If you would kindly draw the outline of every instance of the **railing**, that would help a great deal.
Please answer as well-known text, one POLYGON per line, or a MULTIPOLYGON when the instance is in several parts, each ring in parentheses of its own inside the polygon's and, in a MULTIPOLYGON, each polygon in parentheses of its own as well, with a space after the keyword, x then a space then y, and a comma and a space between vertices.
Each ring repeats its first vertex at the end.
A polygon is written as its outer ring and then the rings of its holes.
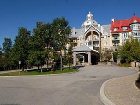
POLYGON ((120 40, 120 38, 118 37, 114 37, 116 38, 112 38, 112 40, 120 40))
POLYGON ((99 41, 99 38, 94 38, 93 41, 99 41))
POLYGON ((93 46, 95 47, 99 47, 99 44, 94 44, 93 46))

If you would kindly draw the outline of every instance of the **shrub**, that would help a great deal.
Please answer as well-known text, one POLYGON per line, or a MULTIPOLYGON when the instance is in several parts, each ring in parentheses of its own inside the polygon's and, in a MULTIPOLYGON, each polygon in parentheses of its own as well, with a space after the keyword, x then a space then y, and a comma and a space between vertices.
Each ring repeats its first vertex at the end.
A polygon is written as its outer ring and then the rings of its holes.
POLYGON ((136 86, 140 89, 140 73, 136 81, 135 82, 136 86))

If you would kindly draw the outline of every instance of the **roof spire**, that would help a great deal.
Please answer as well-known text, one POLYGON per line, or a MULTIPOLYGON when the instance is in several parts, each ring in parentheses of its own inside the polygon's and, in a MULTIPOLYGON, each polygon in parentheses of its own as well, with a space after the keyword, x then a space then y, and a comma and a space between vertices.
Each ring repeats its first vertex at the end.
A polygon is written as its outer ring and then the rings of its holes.
POLYGON ((93 20, 93 14, 91 14, 90 10, 89 13, 87 15, 87 20, 93 20))
POLYGON ((136 16, 135 11, 133 15, 134 16, 136 16))

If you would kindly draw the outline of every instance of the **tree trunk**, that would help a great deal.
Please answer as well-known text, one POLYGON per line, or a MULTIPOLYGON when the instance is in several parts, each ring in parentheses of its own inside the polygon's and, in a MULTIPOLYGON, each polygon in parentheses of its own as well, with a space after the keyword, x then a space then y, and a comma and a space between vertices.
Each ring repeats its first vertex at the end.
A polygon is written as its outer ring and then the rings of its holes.
POLYGON ((48 58, 47 60, 47 69, 48 67, 48 58))
POLYGON ((69 70, 70 68, 70 61, 69 63, 69 70))
POLYGON ((69 66, 69 70, 70 68, 70 57, 68 60, 69 66))
POLYGON ((42 64, 41 66, 41 74, 42 72, 42 64))
POLYGON ((63 67, 62 66, 63 66, 62 61, 62 52, 60 50, 60 59, 61 65, 60 64, 61 68, 61 71, 63 71, 63 67))
POLYGON ((39 69, 39 64, 38 66, 38 71, 39 69))

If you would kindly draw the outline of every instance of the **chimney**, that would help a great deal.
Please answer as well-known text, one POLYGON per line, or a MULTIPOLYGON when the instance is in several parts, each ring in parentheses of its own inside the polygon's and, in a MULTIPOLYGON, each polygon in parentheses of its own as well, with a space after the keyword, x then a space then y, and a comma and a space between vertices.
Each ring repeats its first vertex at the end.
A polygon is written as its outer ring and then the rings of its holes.
POLYGON ((112 19, 112 22, 116 21, 114 20, 116 19, 112 19))
POLYGON ((73 34, 75 34, 76 30, 75 32, 75 27, 73 27, 73 34))

